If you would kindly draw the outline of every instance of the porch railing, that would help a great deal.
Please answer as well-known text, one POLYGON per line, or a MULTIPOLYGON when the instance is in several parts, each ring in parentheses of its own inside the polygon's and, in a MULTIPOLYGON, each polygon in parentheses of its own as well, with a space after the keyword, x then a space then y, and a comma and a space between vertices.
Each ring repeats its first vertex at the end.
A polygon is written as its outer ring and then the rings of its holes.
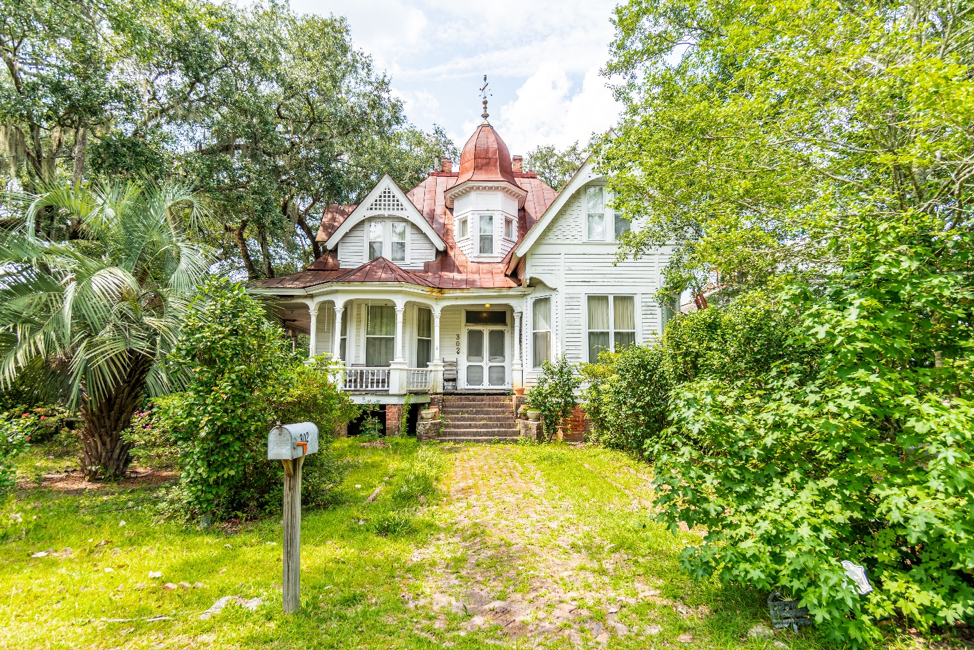
POLYGON ((353 367, 345 370, 345 389, 349 391, 389 391, 390 387, 390 368, 386 367, 353 367))
POLYGON ((433 389, 434 371, 428 368, 423 369, 411 368, 406 370, 406 388, 408 392, 429 392, 433 389))

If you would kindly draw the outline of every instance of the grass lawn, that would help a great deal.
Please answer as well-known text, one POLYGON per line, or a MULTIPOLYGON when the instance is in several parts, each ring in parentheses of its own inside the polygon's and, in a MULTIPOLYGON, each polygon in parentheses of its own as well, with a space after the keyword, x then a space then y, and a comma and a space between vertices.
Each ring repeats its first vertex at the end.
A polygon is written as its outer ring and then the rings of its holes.
MULTIPOLYGON (((697 539, 691 532, 674 535, 648 519, 651 499, 649 468, 620 454, 590 447, 497 445, 438 447, 443 469, 437 495, 408 508, 394 501, 387 486, 373 503, 364 503, 376 487, 406 473, 421 447, 412 440, 391 439, 386 447, 364 447, 355 439, 337 441, 334 448, 351 466, 335 508, 305 512, 302 531, 302 612, 291 617, 281 614, 281 521, 267 520, 201 530, 159 517, 164 486, 119 484, 74 491, 46 486, 41 476, 67 464, 45 446, 32 449, 19 463, 25 484, 0 511, 0 648, 153 647, 328 648, 531 647, 690 648, 825 648, 813 630, 775 633, 771 639, 748 636, 753 625, 771 626, 763 594, 694 580, 678 571, 679 549, 697 539), (224 595, 261 600, 253 610, 233 603, 206 619, 199 616, 224 595)), ((892 631, 887 648, 916 648, 927 642, 892 631)))

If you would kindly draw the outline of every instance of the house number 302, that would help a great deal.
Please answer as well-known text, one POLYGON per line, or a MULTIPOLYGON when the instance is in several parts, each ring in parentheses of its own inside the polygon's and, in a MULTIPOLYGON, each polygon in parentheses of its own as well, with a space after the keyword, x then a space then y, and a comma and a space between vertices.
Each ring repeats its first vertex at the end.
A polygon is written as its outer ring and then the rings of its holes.
POLYGON ((459 355, 461 350, 461 338, 460 334, 456 334, 455 344, 456 350, 456 354, 459 355))

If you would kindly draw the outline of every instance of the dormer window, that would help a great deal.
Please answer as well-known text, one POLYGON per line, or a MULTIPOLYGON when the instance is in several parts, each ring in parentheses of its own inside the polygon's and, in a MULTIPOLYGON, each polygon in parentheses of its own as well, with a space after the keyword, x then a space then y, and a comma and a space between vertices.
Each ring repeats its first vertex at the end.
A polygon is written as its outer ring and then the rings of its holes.
POLYGON ((479 254, 484 255, 493 255, 493 240, 494 236, 493 223, 493 215, 480 215, 479 220, 479 254))
POLYGON ((506 218, 505 223, 504 236, 508 239, 512 240, 516 239, 515 235, 514 220, 510 218, 506 218))
POLYGON ((391 225, 391 261, 406 261, 406 224, 401 222, 393 222, 391 225))
POLYGON ((586 188, 585 193, 587 220, 587 239, 591 241, 605 241, 606 237, 605 226, 604 193, 604 188, 600 186, 586 188))
POLYGON ((367 223, 367 252, 369 261, 373 261, 379 258, 384 257, 394 262, 406 262, 408 257, 407 242, 409 234, 408 223, 401 221, 388 221, 374 218, 367 223))
POLYGON ((369 236, 368 245, 369 249, 368 252, 369 262, 383 256, 383 237, 384 223, 380 221, 369 221, 368 238, 369 236))
POLYGON ((468 218, 460 218, 457 223, 458 239, 463 239, 469 236, 468 222, 468 218))

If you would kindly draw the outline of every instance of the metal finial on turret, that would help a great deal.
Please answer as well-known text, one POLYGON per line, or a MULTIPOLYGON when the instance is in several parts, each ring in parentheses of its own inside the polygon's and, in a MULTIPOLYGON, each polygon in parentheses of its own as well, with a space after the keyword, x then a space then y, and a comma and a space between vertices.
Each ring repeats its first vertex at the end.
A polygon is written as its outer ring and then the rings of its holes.
POLYGON ((487 89, 488 87, 487 76, 485 73, 484 78, 484 84, 480 90, 482 96, 483 110, 482 117, 486 123, 489 116, 487 109, 488 101, 487 97, 488 97, 487 89))

